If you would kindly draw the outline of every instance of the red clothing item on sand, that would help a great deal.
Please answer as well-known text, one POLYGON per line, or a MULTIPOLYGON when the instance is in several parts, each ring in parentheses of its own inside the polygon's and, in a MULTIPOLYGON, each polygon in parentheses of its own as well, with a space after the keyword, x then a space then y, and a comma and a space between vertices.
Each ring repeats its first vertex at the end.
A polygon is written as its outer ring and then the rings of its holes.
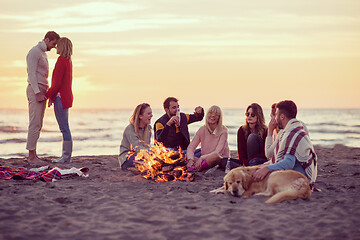
MULTIPOLYGON (((238 131, 237 134, 237 147, 238 155, 240 162, 241 163, 245 166, 248 166, 251 159, 258 157, 266 159, 265 152, 265 147, 262 152, 248 159, 247 156, 247 138, 245 137, 245 133, 243 127, 244 126, 241 126, 238 131)), ((262 138, 265 144, 265 140, 267 136, 267 131, 264 131, 262 138)))
POLYGON ((48 168, 42 171, 37 172, 35 171, 30 171, 29 169, 23 168, 2 167, 0 167, 0 179, 28 179, 32 180, 34 179, 38 179, 42 180, 46 182, 50 182, 55 180, 59 180, 61 176, 61 173, 55 168, 48 168))
POLYGON ((52 77, 51 86, 46 94, 46 97, 55 100, 58 92, 60 93, 63 109, 66 109, 72 107, 73 100, 72 85, 72 62, 66 58, 61 56, 59 56, 56 63, 54 68, 52 77))
POLYGON ((58 180, 63 176, 68 175, 77 175, 85 177, 89 176, 86 173, 90 170, 87 168, 81 168, 77 169, 73 167, 74 168, 68 169, 63 169, 56 167, 50 167, 46 166, 35 169, 17 168, 8 167, 4 166, 0 166, 0 179, 28 179, 30 180, 39 179, 46 182, 50 182, 58 180))

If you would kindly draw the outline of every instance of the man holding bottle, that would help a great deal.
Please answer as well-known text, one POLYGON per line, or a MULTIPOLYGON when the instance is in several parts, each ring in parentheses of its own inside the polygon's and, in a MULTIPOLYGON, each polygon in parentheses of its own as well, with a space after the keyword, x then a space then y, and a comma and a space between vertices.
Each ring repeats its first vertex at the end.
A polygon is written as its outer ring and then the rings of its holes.
POLYGON ((156 121, 154 125, 155 140, 164 144, 165 147, 177 150, 181 147, 181 150, 186 150, 190 142, 190 137, 188 129, 188 124, 202 120, 204 116, 204 109, 199 106, 195 108, 194 114, 185 114, 180 112, 179 107, 178 100, 173 97, 169 97, 164 100, 163 106, 166 113, 156 121))

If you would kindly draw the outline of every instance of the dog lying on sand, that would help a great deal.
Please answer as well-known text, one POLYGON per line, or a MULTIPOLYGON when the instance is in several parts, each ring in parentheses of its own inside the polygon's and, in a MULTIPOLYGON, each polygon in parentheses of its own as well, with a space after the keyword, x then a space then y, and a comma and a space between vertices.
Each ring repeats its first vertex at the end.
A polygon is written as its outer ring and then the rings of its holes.
POLYGON ((255 194, 271 198, 265 202, 269 204, 279 203, 285 200, 291 200, 299 198, 304 199, 310 198, 311 192, 308 179, 302 174, 296 171, 290 170, 281 170, 272 172, 265 177, 262 181, 256 182, 252 180, 252 174, 260 168, 259 166, 255 166, 251 167, 239 167, 231 170, 224 178, 224 186, 220 188, 210 191, 214 193, 229 193, 234 196, 238 197, 242 196, 245 197, 249 197, 255 194))

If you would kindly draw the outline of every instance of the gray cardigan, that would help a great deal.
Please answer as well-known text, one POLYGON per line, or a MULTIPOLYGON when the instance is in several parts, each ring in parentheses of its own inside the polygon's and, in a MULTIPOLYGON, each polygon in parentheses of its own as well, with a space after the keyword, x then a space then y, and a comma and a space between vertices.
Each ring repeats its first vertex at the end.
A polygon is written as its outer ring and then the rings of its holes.
MULTIPOLYGON (((128 153, 129 154, 136 153, 140 151, 140 149, 148 149, 150 145, 151 133, 151 127, 149 124, 147 129, 149 132, 148 137, 142 141, 140 137, 135 133, 134 127, 130 124, 125 128, 123 135, 123 138, 121 142, 120 149, 119 160, 121 165, 126 161, 128 153)), ((144 134, 144 129, 140 129, 140 134, 143 138, 144 134)))

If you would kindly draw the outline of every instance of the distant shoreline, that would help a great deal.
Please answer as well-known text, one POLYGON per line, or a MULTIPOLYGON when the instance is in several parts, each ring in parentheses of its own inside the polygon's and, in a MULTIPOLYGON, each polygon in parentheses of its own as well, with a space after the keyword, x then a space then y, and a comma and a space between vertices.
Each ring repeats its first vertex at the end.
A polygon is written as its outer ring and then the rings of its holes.
MULTIPOLYGON (((133 107, 125 108, 78 108, 74 107, 70 109, 76 111, 114 111, 129 110, 133 111, 134 109, 133 107)), ((298 108, 298 111, 305 110, 332 110, 336 111, 343 110, 360 110, 360 108, 349 108, 343 107, 345 108, 298 108)), ((5 111, 17 110, 20 111, 28 111, 28 109, 26 108, 0 108, 0 111, 4 110, 5 111)), ((246 109, 246 106, 242 107, 238 107, 234 108, 230 107, 222 107, 223 110, 242 110, 246 109)), ((152 107, 153 110, 163 110, 163 108, 161 107, 152 107)), ((191 107, 184 107, 183 109, 188 111, 189 110, 193 110, 193 108, 191 107)), ((268 111, 272 108, 268 107, 263 107, 263 109, 268 111)), ((47 110, 51 110, 48 107, 47 110)))
MULTIPOLYGON (((314 145, 315 151, 315 152, 320 151, 329 151, 348 150, 355 150, 360 149, 360 148, 353 147, 349 147, 341 144, 335 144, 335 145, 327 147, 328 146, 314 145)), ((97 155, 76 155, 72 157, 74 158, 79 157, 81 158, 94 157, 116 157, 119 155, 109 154, 101 154, 97 155)), ((25 151, 24 152, 24 156, 14 157, 10 157, 8 158, 0 156, 0 160, 9 160, 24 159, 27 155, 25 151)), ((232 158, 238 158, 237 151, 238 150, 230 150, 230 154, 232 158)), ((51 156, 41 157, 41 154, 40 157, 46 159, 50 159, 58 157, 57 155, 51 156)), ((359 155, 359 159, 360 161, 360 157, 359 155)))

